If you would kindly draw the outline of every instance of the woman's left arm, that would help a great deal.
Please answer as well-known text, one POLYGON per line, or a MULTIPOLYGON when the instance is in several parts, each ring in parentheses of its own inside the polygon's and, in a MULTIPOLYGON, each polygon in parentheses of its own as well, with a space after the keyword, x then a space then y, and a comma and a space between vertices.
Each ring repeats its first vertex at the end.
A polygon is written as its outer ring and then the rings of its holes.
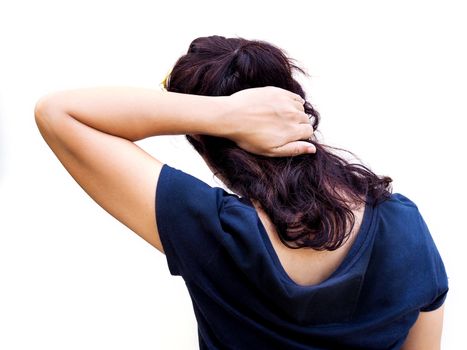
POLYGON ((299 96, 284 90, 271 87, 245 90, 230 97, 212 97, 164 92, 152 89, 123 87, 103 87, 62 91, 46 95, 37 102, 35 110, 36 123, 44 139, 69 173, 94 200, 109 213, 159 250, 163 251, 157 230, 154 197, 159 174, 163 164, 132 142, 151 136, 174 134, 203 134, 229 138, 251 152, 273 156, 282 156, 313 152, 312 144, 302 141, 312 136, 313 131, 303 110, 303 102, 299 96))

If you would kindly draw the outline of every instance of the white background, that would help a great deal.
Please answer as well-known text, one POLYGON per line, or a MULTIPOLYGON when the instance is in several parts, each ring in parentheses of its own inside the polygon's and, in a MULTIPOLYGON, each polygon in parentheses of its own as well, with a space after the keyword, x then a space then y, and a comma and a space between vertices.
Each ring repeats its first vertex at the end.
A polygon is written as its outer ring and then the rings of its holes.
MULTIPOLYGON (((0 8, 0 349, 197 349, 196 323, 183 281, 169 275, 164 256, 107 214, 88 197, 60 165, 39 135, 33 119, 33 109, 38 98, 53 90, 108 85, 126 85, 158 88, 159 82, 195 37, 215 34, 267 40, 285 49, 307 69, 311 77, 306 83, 310 98, 322 115, 321 133, 325 142, 352 150, 377 173, 390 175, 394 180, 394 191, 403 193, 417 203, 431 230, 448 270, 451 288, 446 304, 443 349, 460 349, 466 347, 464 326, 467 290, 465 274, 466 239, 465 132, 467 79, 466 12, 459 1, 280 1, 215 1, 165 2, 134 0, 114 1, 40 1, 2 0, 0 8)), ((212 185, 219 185, 199 158, 182 137, 163 136, 143 141, 141 145, 162 161, 197 176, 212 185)))

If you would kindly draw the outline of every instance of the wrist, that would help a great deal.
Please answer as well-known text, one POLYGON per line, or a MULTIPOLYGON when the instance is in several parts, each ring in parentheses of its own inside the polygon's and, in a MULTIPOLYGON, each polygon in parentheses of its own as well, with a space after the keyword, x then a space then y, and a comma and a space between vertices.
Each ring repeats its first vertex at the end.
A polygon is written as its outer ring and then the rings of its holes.
POLYGON ((235 107, 232 103, 230 96, 211 96, 206 98, 206 103, 199 116, 202 121, 203 122, 197 123, 198 129, 195 133, 208 135, 212 136, 230 138, 228 137, 235 133, 236 125, 236 119, 231 117, 235 107))

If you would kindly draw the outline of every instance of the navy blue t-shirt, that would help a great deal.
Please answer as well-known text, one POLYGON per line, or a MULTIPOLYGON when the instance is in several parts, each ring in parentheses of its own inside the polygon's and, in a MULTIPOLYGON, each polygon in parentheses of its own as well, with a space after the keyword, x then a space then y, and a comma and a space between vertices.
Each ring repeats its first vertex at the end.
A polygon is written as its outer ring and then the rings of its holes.
POLYGON ((344 261, 330 277, 321 283, 309 286, 298 285, 286 274, 253 205, 250 201, 208 184, 184 172, 164 164, 157 184, 156 203, 156 214, 158 229, 171 274, 182 276, 189 291, 198 325, 200 349, 288 349, 399 349, 421 311, 433 310, 443 305, 448 289, 448 281, 443 263, 426 225, 415 204, 401 194, 395 194, 388 200, 374 207, 367 203, 360 230, 344 261))

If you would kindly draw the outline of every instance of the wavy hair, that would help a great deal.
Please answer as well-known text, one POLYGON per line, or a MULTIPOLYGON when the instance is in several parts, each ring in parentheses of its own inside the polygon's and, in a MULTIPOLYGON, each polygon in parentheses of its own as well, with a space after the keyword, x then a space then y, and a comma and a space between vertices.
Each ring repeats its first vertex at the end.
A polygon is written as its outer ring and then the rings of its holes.
MULTIPOLYGON (((186 135, 188 141, 232 191, 243 197, 257 200, 276 228, 281 241, 290 248, 310 247, 316 250, 335 250, 345 243, 355 225, 355 217, 351 206, 366 203, 376 204, 390 197, 392 178, 377 176, 366 166, 348 161, 333 151, 340 150, 313 140, 318 152, 313 155, 308 154, 289 157, 269 157, 253 154, 242 149, 229 139, 205 135, 186 135)), ((295 73, 307 74, 278 47, 263 41, 211 36, 198 38, 192 41, 186 54, 179 58, 165 82, 166 90, 174 92, 213 96, 227 96, 244 89, 267 86, 275 86, 297 93, 306 100, 305 111, 310 117, 314 130, 318 128, 320 115, 306 98, 304 90, 294 78, 295 73)))

